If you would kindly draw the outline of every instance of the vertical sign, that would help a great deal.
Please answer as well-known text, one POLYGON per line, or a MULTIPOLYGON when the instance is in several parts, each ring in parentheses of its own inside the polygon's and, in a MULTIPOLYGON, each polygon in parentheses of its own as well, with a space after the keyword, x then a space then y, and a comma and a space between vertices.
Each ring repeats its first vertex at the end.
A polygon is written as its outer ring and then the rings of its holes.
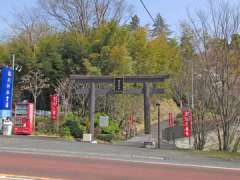
POLYGON ((191 111, 187 110, 184 110, 182 114, 183 118, 183 123, 184 133, 184 137, 190 137, 191 135, 191 129, 192 115, 191 111))
POLYGON ((191 110, 189 110, 187 111, 188 115, 187 118, 188 116, 188 125, 189 133, 189 137, 191 137, 191 133, 192 121, 192 114, 191 110))
POLYGON ((115 92, 120 93, 122 93, 124 88, 123 87, 123 78, 115 78, 115 82, 114 80, 115 86, 115 92))
POLYGON ((32 103, 28 103, 28 117, 30 121, 31 125, 32 125, 34 115, 33 104, 32 103))
POLYGON ((1 70, 1 80, 0 97, 0 108, 1 118, 7 117, 11 117, 12 113, 12 93, 13 79, 14 73, 13 75, 13 70, 11 67, 3 66, 1 70))
POLYGON ((52 95, 50 96, 51 104, 51 119, 53 120, 57 120, 58 114, 58 102, 59 100, 58 95, 52 95))
POLYGON ((168 126, 169 128, 173 128, 174 125, 173 114, 174 113, 170 112, 168 114, 168 126))

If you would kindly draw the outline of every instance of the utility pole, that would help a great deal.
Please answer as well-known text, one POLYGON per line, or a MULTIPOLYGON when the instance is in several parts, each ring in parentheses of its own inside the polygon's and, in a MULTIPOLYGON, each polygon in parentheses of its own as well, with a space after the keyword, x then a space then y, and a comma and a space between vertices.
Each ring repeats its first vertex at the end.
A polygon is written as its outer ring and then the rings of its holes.
MULTIPOLYGON (((13 102, 12 104, 13 100, 13 96, 14 88, 13 90, 14 86, 14 76, 15 72, 14 74, 15 68, 15 54, 12 54, 12 71, 13 75, 12 73, 13 78, 12 83, 12 95, 11 99, 12 103, 11 101, 11 107, 12 105, 11 109, 14 109, 12 108, 13 106, 13 102)), ((11 113, 11 116, 10 116, 12 120, 12 111, 11 113)))
POLYGON ((161 133, 160 120, 160 102, 157 102, 156 105, 158 108, 158 149, 160 149, 161 139, 161 133))
POLYGON ((13 54, 12 57, 12 68, 14 72, 15 64, 15 54, 13 54))
POLYGON ((193 60, 192 62, 191 66, 192 64, 191 71, 191 92, 192 90, 191 99, 191 107, 193 111, 194 108, 194 74, 193 70, 194 72, 193 64, 193 60))
MULTIPOLYGON (((187 123, 191 125, 191 127, 189 127, 191 130, 192 132, 192 122, 193 117, 194 103, 194 74, 193 70, 194 72, 193 59, 191 65, 192 65, 191 70, 191 77, 192 75, 191 79, 192 83, 191 81, 192 96, 191 99, 192 97, 191 102, 191 111, 189 112, 188 113, 188 121, 192 121, 190 122, 187 123), (191 118, 189 118, 190 114, 189 113, 191 113, 191 118)), ((189 136, 189 147, 191 150, 191 136, 189 136)))

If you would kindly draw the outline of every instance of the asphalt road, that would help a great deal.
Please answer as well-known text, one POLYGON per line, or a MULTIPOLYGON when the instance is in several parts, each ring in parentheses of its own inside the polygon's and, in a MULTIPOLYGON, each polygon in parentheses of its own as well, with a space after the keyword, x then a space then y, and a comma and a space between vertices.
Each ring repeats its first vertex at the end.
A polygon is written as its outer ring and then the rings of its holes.
POLYGON ((6 137, 0 136, 0 179, 2 174, 14 174, 18 175, 44 177, 67 179, 128 179, 162 179, 166 180, 170 179, 187 180, 187 179, 202 180, 214 179, 218 180, 225 179, 229 180, 233 179, 240 180, 240 160, 232 160, 232 161, 214 158, 210 158, 205 156, 183 151, 169 150, 156 150, 117 145, 89 144, 77 142, 68 142, 60 140, 45 138, 24 137, 18 136, 6 137))
POLYGON ((80 179, 89 180, 87 179, 96 180, 131 180, 129 179, 144 180, 160 179, 167 180, 214 180, 212 179, 221 180, 239 180, 240 176, 240 171, 235 170, 217 169, 213 169, 197 167, 185 167, 170 165, 153 164, 107 160, 102 160, 91 158, 67 157, 61 157, 40 155, 36 155, 9 153, 0 153, 0 157, 1 161, 0 166, 0 173, 39 177, 61 179, 80 179))

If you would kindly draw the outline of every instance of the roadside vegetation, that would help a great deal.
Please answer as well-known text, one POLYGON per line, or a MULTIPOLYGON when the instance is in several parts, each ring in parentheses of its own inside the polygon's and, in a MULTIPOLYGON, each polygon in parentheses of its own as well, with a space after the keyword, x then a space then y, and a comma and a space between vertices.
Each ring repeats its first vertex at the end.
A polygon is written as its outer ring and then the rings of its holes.
POLYGON ((195 151, 194 153, 200 154, 210 157, 218 158, 222 159, 235 161, 236 160, 240 160, 240 153, 236 152, 232 152, 216 151, 195 151))

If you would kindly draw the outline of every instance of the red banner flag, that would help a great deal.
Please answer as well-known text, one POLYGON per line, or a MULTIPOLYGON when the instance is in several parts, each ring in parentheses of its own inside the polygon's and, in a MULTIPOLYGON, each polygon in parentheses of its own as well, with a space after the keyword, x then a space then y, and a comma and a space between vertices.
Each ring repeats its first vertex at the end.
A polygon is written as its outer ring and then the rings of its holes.
POLYGON ((184 136, 185 137, 190 137, 191 135, 191 127, 192 115, 191 111, 187 110, 184 110, 182 113, 183 120, 184 136))
POLYGON ((52 95, 50 96, 51 104, 51 119, 53 120, 57 120, 58 114, 58 109, 59 99, 58 95, 52 95))
POLYGON ((168 115, 168 126, 169 128, 173 128, 174 124, 173 115, 173 113, 169 112, 168 115))

